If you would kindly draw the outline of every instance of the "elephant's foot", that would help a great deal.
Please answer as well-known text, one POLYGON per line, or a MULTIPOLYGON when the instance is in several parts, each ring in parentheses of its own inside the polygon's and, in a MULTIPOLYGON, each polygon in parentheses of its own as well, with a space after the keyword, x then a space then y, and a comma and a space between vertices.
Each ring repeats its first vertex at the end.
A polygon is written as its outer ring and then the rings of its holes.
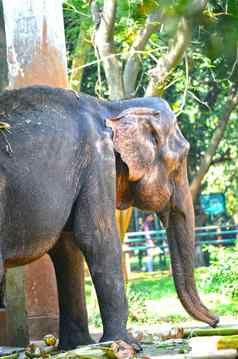
POLYGON ((82 345, 86 345, 93 344, 95 343, 88 333, 82 332, 83 331, 79 329, 77 330, 72 330, 72 328, 62 328, 59 340, 59 344, 58 346, 60 350, 69 350, 74 349, 79 346, 82 345))
POLYGON ((122 340, 127 343, 131 345, 135 350, 137 352, 139 352, 143 350, 142 347, 138 341, 131 335, 126 331, 120 331, 115 334, 117 335, 113 335, 109 333, 107 334, 105 333, 100 340, 100 342, 105 342, 109 341, 122 340))

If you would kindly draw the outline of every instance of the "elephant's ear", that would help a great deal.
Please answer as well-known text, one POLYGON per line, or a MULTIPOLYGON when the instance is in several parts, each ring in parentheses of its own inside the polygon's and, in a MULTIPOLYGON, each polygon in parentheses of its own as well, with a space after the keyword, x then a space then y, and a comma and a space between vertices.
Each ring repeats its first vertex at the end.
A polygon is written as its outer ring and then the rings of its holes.
POLYGON ((129 171, 129 181, 137 181, 141 179, 148 170, 155 159, 156 147, 155 141, 154 141, 151 128, 147 120, 153 114, 156 112, 147 108, 131 108, 125 111, 124 111, 116 117, 106 119, 106 125, 112 129, 113 133, 113 140, 115 151, 119 153, 123 162, 127 164, 129 171))

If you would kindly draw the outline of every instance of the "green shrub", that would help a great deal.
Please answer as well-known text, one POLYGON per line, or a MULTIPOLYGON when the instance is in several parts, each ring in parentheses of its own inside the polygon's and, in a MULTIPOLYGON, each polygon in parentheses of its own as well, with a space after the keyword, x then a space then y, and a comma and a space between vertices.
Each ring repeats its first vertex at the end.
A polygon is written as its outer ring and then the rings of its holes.
POLYGON ((207 268, 207 272, 204 279, 203 289, 208 293, 215 292, 222 293, 233 298, 238 298, 238 243, 236 246, 227 248, 219 247, 209 246, 210 259, 211 265, 207 268))

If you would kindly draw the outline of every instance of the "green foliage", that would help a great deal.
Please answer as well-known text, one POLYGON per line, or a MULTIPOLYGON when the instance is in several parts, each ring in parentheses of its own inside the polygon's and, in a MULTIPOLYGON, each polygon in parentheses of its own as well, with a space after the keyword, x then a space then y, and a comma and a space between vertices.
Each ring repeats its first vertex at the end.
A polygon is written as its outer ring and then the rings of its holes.
POLYGON ((73 52, 77 44, 77 42, 81 29, 88 31, 89 41, 90 39, 90 27, 92 26, 92 22, 89 7, 86 2, 77 0, 68 0, 64 2, 64 18, 66 38, 66 42, 67 48, 69 55, 73 56, 73 52))
MULTIPOLYGON (((236 29, 238 28, 238 3, 231 1, 209 1, 207 9, 193 22, 193 40, 187 52, 187 59, 181 64, 176 69, 172 74, 164 96, 169 102, 174 110, 179 113, 179 121, 182 131, 191 145, 188 164, 190 182, 194 177, 199 167, 202 158, 206 152, 214 132, 220 119, 224 114, 228 94, 231 87, 237 80, 238 33, 236 29)), ((201 190, 208 193, 213 192, 222 192, 226 194, 227 208, 230 215, 235 214, 238 209, 238 202, 237 191, 238 187, 237 174, 238 158, 237 135, 238 127, 237 112, 234 112, 230 120, 214 159, 215 165, 212 165, 203 183, 201 190)))
POLYGON ((211 258, 211 266, 207 268, 207 271, 204 282, 204 289, 209 293, 217 292, 215 293, 221 293, 226 296, 238 299, 238 285, 237 287, 238 279, 238 244, 234 247, 230 248, 218 247, 214 247, 210 246, 209 250, 211 258))
POLYGON ((94 48, 92 43, 93 31, 94 25, 91 17, 90 8, 87 1, 79 0, 68 0, 64 2, 64 19, 65 27, 66 45, 68 56, 69 76, 70 78, 72 67, 72 61, 74 57, 81 50, 80 47, 83 47, 83 42, 87 42, 89 45, 87 51, 87 64, 93 63, 85 68, 81 87, 81 91, 95 96, 95 88, 98 76, 97 72, 97 68, 94 48))

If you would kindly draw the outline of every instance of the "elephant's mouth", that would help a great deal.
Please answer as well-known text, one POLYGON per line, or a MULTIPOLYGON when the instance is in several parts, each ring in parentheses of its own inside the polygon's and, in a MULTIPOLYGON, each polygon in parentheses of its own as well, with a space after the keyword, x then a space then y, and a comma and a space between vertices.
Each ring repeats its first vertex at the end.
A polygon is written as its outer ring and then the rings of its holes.
POLYGON ((133 206, 141 209, 141 210, 158 212, 163 210, 168 204, 170 200, 172 191, 170 189, 167 185, 162 186, 160 185, 149 184, 144 180, 139 181, 133 188, 133 206))

